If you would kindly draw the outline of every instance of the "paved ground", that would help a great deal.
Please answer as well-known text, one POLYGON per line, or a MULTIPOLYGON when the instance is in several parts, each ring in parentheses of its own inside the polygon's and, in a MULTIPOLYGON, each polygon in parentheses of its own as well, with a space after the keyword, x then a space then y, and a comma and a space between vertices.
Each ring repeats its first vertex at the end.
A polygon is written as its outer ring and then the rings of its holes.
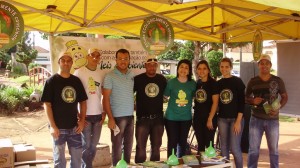
MULTIPOLYGON (((36 147, 37 153, 37 159, 47 159, 52 160, 52 147, 51 138, 47 126, 47 122, 45 114, 42 110, 34 112, 20 112, 11 116, 0 116, 0 138, 11 138, 14 143, 27 143, 32 144, 36 147)), ((300 122, 298 121, 292 123, 286 122, 280 122, 280 139, 279 143, 280 155, 280 167, 289 168, 300 167, 300 122)), ((264 138, 261 147, 261 152, 259 162, 259 168, 269 167, 267 144, 264 138)), ((100 141, 101 143, 105 143, 110 145, 110 135, 109 130, 106 125, 104 125, 100 141)), ((162 150, 161 154, 162 160, 166 160, 166 135, 164 135, 163 140, 162 150)), ((247 161, 247 154, 243 154, 245 166, 247 161)), ((135 155, 135 150, 133 150, 132 157, 132 162, 135 155)))

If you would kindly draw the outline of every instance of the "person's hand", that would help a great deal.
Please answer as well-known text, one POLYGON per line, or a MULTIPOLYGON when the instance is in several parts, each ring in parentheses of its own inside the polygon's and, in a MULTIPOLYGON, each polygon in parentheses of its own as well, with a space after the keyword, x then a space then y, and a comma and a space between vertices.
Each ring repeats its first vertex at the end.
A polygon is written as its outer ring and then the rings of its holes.
POLYGON ((56 127, 50 127, 50 132, 51 136, 55 139, 59 139, 58 138, 60 134, 59 129, 56 127))
POLYGON ((233 129, 234 134, 237 135, 241 132, 241 123, 236 121, 234 124, 233 129))
POLYGON ((76 131, 77 134, 80 134, 83 130, 85 125, 85 121, 81 121, 83 120, 79 121, 78 122, 77 121, 78 125, 75 131, 76 131))
POLYGON ((272 117, 274 117, 278 115, 279 113, 279 109, 276 110, 272 109, 271 109, 268 115, 272 117))
POLYGON ((259 105, 264 99, 260 97, 255 97, 253 100, 253 104, 255 105, 259 105))
POLYGON ((84 122, 84 127, 87 127, 89 124, 89 122, 87 121, 84 122))
POLYGON ((207 122, 207 127, 209 130, 213 130, 214 129, 213 124, 211 119, 208 119, 207 122))
POLYGON ((109 119, 108 122, 108 127, 111 129, 115 129, 116 125, 115 120, 113 119, 109 119))

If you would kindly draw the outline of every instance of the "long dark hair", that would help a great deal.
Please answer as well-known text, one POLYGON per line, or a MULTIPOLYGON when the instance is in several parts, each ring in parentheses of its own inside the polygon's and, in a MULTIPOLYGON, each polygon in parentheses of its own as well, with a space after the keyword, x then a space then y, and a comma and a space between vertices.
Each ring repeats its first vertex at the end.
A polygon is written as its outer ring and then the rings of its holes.
POLYGON ((200 64, 204 64, 208 69, 209 70, 208 79, 209 80, 213 79, 211 75, 211 70, 209 66, 207 61, 206 60, 202 60, 200 61, 199 61, 196 67, 198 70, 198 68, 200 64))
POLYGON ((190 61, 186 59, 182 59, 184 60, 180 60, 177 66, 177 77, 176 75, 177 79, 179 77, 178 70, 181 64, 184 63, 188 65, 189 67, 189 74, 187 75, 188 81, 191 81, 192 77, 192 65, 190 61))

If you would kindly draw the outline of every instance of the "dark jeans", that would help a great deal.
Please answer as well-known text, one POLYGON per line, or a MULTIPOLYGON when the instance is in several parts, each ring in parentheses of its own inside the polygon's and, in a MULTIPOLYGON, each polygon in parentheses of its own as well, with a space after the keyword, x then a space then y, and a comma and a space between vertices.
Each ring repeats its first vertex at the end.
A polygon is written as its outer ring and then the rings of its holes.
POLYGON ((168 139, 167 150, 167 157, 169 157, 172 153, 172 149, 174 149, 174 153, 180 158, 185 155, 186 151, 187 143, 187 139, 188 135, 192 122, 192 120, 182 121, 174 121, 166 119, 165 120, 165 126, 167 134, 168 139), (177 149, 177 144, 178 146, 178 152, 177 149))
POLYGON ((132 116, 125 116, 123 117, 115 117, 114 119, 120 130, 120 131, 115 137, 112 129, 111 131, 112 151, 112 156, 113 166, 117 166, 116 165, 121 158, 122 152, 123 150, 124 154, 124 159, 129 165, 132 151, 133 140, 134 132, 134 117, 132 116))
POLYGON ((217 126, 217 119, 215 116, 213 120, 213 125, 214 129, 213 130, 209 130, 207 127, 207 121, 208 117, 197 115, 195 113, 193 120, 193 126, 198 145, 198 153, 201 151, 205 151, 205 147, 209 147, 210 143, 211 140, 213 145, 214 143, 214 139, 217 126))
POLYGON ((162 142, 162 138, 164 130, 164 122, 162 117, 157 118, 153 119, 147 118, 141 119, 137 119, 136 124, 136 135, 135 133, 136 141, 136 148, 135 163, 141 163, 145 162, 146 158, 146 148, 148 137, 150 136, 151 147, 150 160, 151 161, 159 161, 160 159, 160 149, 162 142))
POLYGON ((102 128, 102 126, 100 123, 102 119, 102 115, 101 114, 99 115, 87 115, 85 119, 88 124, 87 124, 82 132, 83 151, 82 156, 82 168, 92 168, 92 163, 96 154, 96 148, 99 141, 102 128))

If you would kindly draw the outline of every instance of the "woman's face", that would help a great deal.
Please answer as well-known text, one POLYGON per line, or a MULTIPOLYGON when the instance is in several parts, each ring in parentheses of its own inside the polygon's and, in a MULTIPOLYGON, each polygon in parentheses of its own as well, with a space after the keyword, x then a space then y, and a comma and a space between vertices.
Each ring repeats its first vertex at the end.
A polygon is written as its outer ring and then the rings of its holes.
POLYGON ((208 68, 205 64, 199 64, 199 66, 197 68, 197 73, 198 75, 201 79, 209 77, 208 76, 208 75, 210 72, 208 68))
POLYGON ((230 77, 231 75, 231 73, 232 67, 231 67, 229 62, 224 62, 226 61, 220 63, 220 71, 222 74, 222 76, 226 78, 226 77, 230 77))
POLYGON ((189 73, 189 65, 185 63, 183 63, 179 65, 178 72, 179 77, 187 77, 189 73))

